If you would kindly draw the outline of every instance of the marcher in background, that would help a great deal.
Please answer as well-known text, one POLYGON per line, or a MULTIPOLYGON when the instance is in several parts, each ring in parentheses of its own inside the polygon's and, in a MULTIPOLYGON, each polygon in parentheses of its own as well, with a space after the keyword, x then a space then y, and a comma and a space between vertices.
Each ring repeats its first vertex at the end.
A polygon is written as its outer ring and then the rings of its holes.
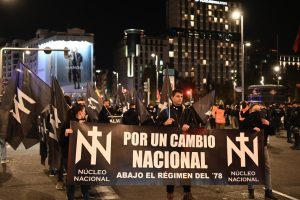
POLYGON ((98 116, 98 121, 101 123, 110 123, 110 118, 112 115, 109 110, 110 105, 110 101, 108 100, 104 100, 102 108, 98 116))
POLYGON ((283 111, 279 106, 278 104, 274 104, 272 109, 271 111, 271 115, 272 119, 271 119, 274 125, 275 130, 275 134, 278 136, 280 136, 280 132, 278 131, 280 131, 281 117, 284 116, 284 112, 283 111))
POLYGON ((224 129, 225 127, 226 120, 225 115, 225 111, 223 103, 222 105, 221 103, 215 112, 215 120, 216 128, 219 129, 224 129))
MULTIPOLYGON (((264 149, 265 169, 265 199, 273 200, 277 200, 277 197, 274 196, 272 190, 271 179, 271 175, 270 162, 269 155, 267 147, 267 142, 269 134, 268 135, 267 127, 270 126, 270 122, 265 118, 265 114, 263 113, 262 115, 261 110, 262 106, 260 105, 254 105, 249 109, 249 113, 244 120, 243 125, 243 129, 248 130, 253 130, 257 132, 264 130, 264 149)), ((255 197, 254 192, 254 188, 252 184, 248 184, 248 191, 249 199, 254 199, 255 197)))
POLYGON ((0 159, 3 173, 6 173, 6 170, 7 166, 6 166, 8 161, 6 157, 6 143, 4 139, 5 138, 0 138, 0 159))
POLYGON ((245 125, 246 126, 244 121, 246 117, 247 118, 249 114, 249 112, 250 104, 246 101, 242 101, 240 104, 239 119, 239 129, 245 129, 245 125))
POLYGON ((213 105, 211 108, 211 114, 209 119, 210 127, 211 129, 215 129, 216 128, 215 115, 216 111, 218 108, 218 106, 217 105, 213 105))
POLYGON ((231 125, 232 129, 236 129, 238 128, 238 124, 239 110, 237 106, 238 105, 232 105, 231 108, 230 116, 231 120, 229 121, 231 121, 231 125))
MULTIPOLYGON (((166 108, 160 112, 160 113, 157 119, 156 123, 161 126, 171 126, 180 128, 181 131, 188 131, 190 127, 194 126, 195 127, 197 125, 189 123, 188 120, 192 118, 191 117, 187 117, 187 113, 185 113, 185 108, 182 103, 183 103, 183 93, 180 89, 176 89, 172 91, 171 97, 172 101, 172 106, 171 104, 170 108, 166 108)), ((191 186, 189 185, 183 185, 184 195, 183 199, 186 200, 192 200, 194 199, 191 193, 191 186)), ((173 200, 174 198, 173 191, 174 193, 174 185, 167 185, 167 199, 169 200, 173 200)))
POLYGON ((291 115, 292 107, 291 103, 289 103, 285 105, 285 107, 284 114, 285 112, 284 121, 284 128, 286 129, 287 133, 287 143, 293 143, 291 131, 291 115))
MULTIPOLYGON (((0 133, 0 160, 2 168, 3 173, 6 173, 6 170, 7 166, 6 166, 8 161, 6 157, 6 144, 3 133, 0 133)), ((0 116, 0 128, 1 128, 0 130, 2 130, 2 119, 0 116)), ((1 105, 1 101, 0 103, 1 105)))
POLYGON ((298 102, 294 101, 292 105, 291 118, 291 132, 293 135, 295 142, 294 140, 294 144, 291 148, 296 150, 300 150, 300 104, 298 102))
POLYGON ((123 114, 122 123, 126 125, 139 125, 140 122, 138 114, 136 110, 136 107, 134 103, 130 103, 129 108, 129 109, 123 114))

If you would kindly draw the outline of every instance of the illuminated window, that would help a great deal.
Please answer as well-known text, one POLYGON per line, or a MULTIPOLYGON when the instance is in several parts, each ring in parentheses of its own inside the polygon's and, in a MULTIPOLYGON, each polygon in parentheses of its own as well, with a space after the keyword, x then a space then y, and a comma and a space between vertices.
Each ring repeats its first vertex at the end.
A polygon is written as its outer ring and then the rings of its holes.
POLYGON ((232 42, 231 45, 232 49, 234 46, 234 44, 232 42))
POLYGON ((184 54, 185 58, 188 58, 188 52, 184 52, 186 53, 184 54))
POLYGON ((218 21, 217 17, 214 17, 214 22, 217 22, 218 21))
POLYGON ((191 77, 194 77, 195 75, 195 73, 193 72, 191 72, 191 77))
POLYGON ((207 65, 205 64, 207 63, 205 59, 203 61, 203 65, 207 65))
POLYGON ((228 12, 228 6, 225 6, 225 11, 228 12))
POLYGON ((184 14, 184 19, 188 20, 186 19, 188 19, 188 15, 186 14, 184 14))
POLYGON ((169 51, 169 57, 172 58, 174 57, 174 51, 169 51))
POLYGON ((208 5, 208 9, 212 9, 212 5, 208 5))
POLYGON ((225 62, 226 67, 227 66, 229 66, 229 61, 227 59, 225 62))
POLYGON ((190 19, 193 20, 194 20, 194 15, 190 15, 190 19))
POLYGON ((220 23, 224 22, 223 21, 223 18, 220 18, 220 23))
POLYGON ((200 10, 197 10, 197 14, 200 15, 200 10))
POLYGON ((212 16, 212 11, 208 11, 208 16, 212 16))
POLYGON ((188 77, 188 72, 185 72, 185 77, 188 77))
POLYGON ((194 5, 194 2, 191 2, 191 7, 195 6, 194 5))
POLYGON ((236 25, 239 25, 240 23, 238 19, 236 21, 236 25))
POLYGON ((194 28, 194 21, 192 21, 190 23, 192 28, 193 26, 194 28))
POLYGON ((173 44, 173 41, 175 41, 171 38, 169 38, 169 44, 173 44))
POLYGON ((229 28, 228 24, 225 24, 225 30, 228 30, 229 28))

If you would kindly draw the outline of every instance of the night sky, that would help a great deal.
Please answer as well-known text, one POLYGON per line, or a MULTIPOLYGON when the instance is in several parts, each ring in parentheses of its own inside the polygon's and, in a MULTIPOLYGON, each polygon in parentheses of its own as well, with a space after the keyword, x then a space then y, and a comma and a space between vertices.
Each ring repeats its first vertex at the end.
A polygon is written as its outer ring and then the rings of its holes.
MULTIPOLYGON (((82 1, 72 0, 0 0, 0 37, 27 39, 34 38, 37 28, 44 28, 56 31, 66 31, 67 28, 72 28, 76 27, 86 29, 87 32, 95 34, 95 45, 96 67, 106 68, 112 66, 113 50, 117 42, 124 37, 123 30, 130 28, 136 28, 145 30, 145 35, 158 35, 165 32, 166 11, 165 10, 165 0, 122 0, 116 1, 108 0, 86 0, 82 1)), ((300 21, 299 14, 299 8, 296 1, 279 1, 249 0, 244 2, 244 18, 245 40, 259 40, 264 47, 276 48, 276 42, 277 34, 279 37, 279 54, 288 54, 292 53, 292 46, 295 39, 300 21)))

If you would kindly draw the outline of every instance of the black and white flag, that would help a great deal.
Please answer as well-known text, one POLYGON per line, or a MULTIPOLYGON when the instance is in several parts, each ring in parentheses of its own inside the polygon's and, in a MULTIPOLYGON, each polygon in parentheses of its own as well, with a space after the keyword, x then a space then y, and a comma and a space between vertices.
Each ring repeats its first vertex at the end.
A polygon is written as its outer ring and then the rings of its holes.
POLYGON ((89 117, 91 121, 98 121, 98 115, 102 107, 102 102, 99 101, 99 97, 96 93, 94 89, 90 83, 87 83, 87 90, 85 102, 86 106, 86 110, 89 117))
POLYGON ((43 109, 49 104, 50 100, 50 87, 44 82, 35 74, 22 64, 20 64, 18 68, 16 68, 11 79, 9 81, 1 106, 2 115, 3 115, 2 121, 3 125, 1 130, 6 132, 5 140, 16 150, 18 146, 22 141, 25 147, 25 148, 29 148, 39 142, 38 127, 37 119, 43 109))

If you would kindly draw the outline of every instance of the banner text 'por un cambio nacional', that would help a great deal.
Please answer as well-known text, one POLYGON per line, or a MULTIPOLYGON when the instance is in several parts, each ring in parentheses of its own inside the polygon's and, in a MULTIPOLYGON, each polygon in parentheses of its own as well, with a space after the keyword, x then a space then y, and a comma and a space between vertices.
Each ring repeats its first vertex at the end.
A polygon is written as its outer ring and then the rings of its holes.
POLYGON ((240 132, 239 130, 227 129, 220 130, 216 129, 212 130, 203 128, 193 129, 188 132, 181 133, 179 129, 174 127, 140 126, 132 126, 117 124, 79 123, 72 121, 72 128, 74 132, 70 137, 68 165, 68 173, 67 178, 70 183, 83 184, 116 185, 160 185, 173 184, 178 185, 182 184, 203 185, 232 185, 263 184, 264 180, 264 159, 263 134, 250 131, 246 131, 240 132))

